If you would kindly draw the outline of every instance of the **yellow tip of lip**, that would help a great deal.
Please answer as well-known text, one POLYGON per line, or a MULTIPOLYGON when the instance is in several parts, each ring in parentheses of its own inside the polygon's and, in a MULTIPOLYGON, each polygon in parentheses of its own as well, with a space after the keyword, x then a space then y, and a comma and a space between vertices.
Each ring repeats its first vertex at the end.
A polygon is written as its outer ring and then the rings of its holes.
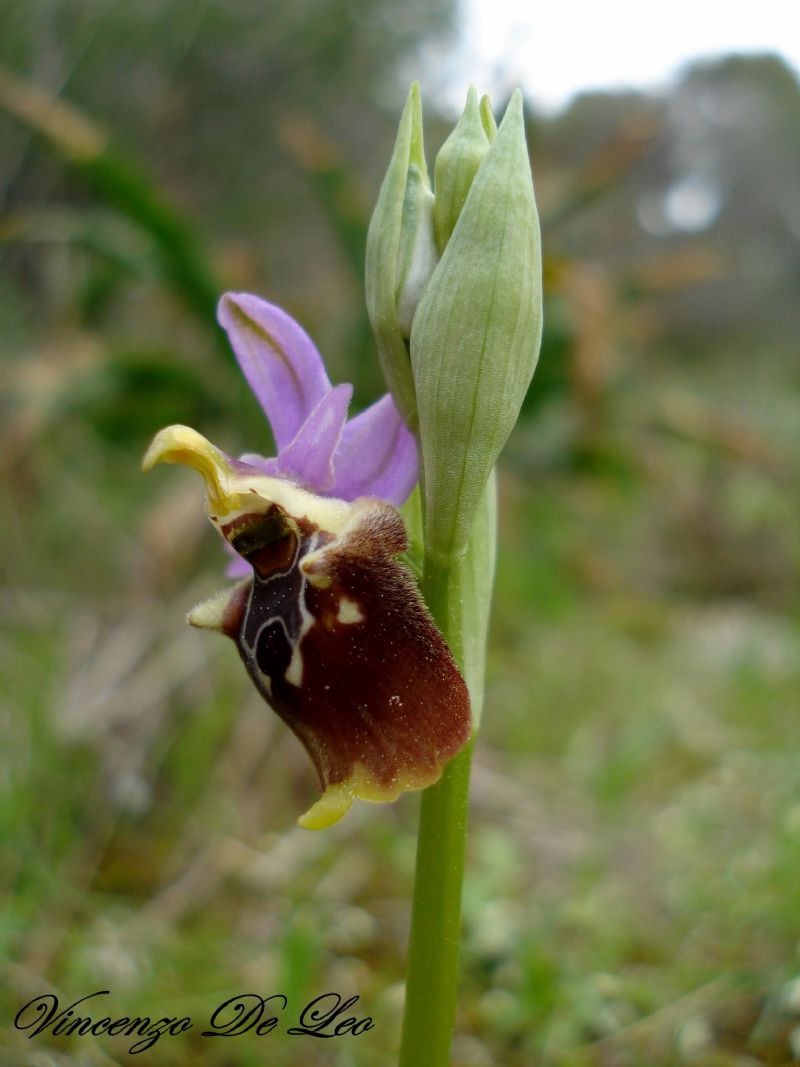
POLYGON ((336 823, 349 811, 354 799, 354 793, 347 783, 342 783, 338 785, 330 786, 318 801, 306 812, 297 819, 298 825, 306 829, 317 830, 325 829, 336 823))
POLYGON ((142 461, 142 469, 146 472, 159 463, 180 463, 197 470, 206 482, 209 511, 220 517, 239 505, 238 495, 229 492, 227 484, 232 472, 227 457, 198 432, 184 425, 173 425, 163 429, 156 434, 142 461))

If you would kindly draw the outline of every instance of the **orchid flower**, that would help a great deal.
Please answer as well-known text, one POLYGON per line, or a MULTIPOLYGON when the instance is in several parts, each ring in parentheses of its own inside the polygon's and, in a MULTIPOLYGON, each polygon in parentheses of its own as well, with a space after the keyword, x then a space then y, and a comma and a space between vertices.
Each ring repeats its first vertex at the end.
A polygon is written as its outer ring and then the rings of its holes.
POLYGON ((301 327, 279 308, 248 294, 227 294, 217 310, 242 370, 271 424, 278 455, 267 459, 250 453, 234 460, 187 426, 170 426, 157 434, 144 459, 145 470, 159 462, 182 463, 198 470, 206 481, 206 512, 236 556, 229 573, 243 580, 195 608, 188 616, 190 624, 232 637, 255 687, 304 744, 316 767, 324 795, 299 821, 308 828, 322 828, 340 819, 356 797, 373 801, 394 800, 402 791, 426 787, 439 779, 445 763, 467 743, 471 730, 469 695, 446 643, 432 621, 410 572, 394 558, 409 544, 398 508, 417 481, 417 446, 389 394, 348 422, 351 385, 331 386, 318 351, 301 327))
POLYGON ((433 186, 426 166, 420 89, 412 85, 367 236, 365 285, 367 309, 390 394, 348 423, 349 386, 331 386, 314 345, 298 325, 276 307, 242 294, 223 297, 218 313, 244 373, 273 427, 277 456, 230 458, 189 427, 171 426, 157 434, 143 463, 180 462, 196 468, 206 480, 206 511, 237 558, 233 571, 250 575, 189 613, 190 623, 231 636, 257 689, 306 746, 319 775, 323 796, 299 822, 318 829, 340 819, 356 797, 380 802, 437 783, 422 796, 400 1067, 447 1067, 454 1022, 471 754, 482 702, 487 632, 496 552, 496 462, 515 423, 538 358, 542 326, 541 246, 520 91, 514 93, 499 127, 487 99, 470 88, 464 112, 436 158, 433 186), (398 506, 415 485, 418 461, 423 475, 423 600, 412 576, 396 558, 409 543, 398 506))

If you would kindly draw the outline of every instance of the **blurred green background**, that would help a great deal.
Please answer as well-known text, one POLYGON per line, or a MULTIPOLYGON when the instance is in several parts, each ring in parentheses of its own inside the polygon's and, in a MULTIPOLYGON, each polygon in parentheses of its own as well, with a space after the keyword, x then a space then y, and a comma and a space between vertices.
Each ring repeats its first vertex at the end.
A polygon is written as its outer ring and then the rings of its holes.
MULTIPOLYGON (((130 1040, 24 1036, 11 1021, 31 996, 56 991, 64 1005, 97 989, 111 989, 112 1014, 192 1015, 196 1028, 140 1056, 155 1067, 389 1067, 398 1037, 418 797, 380 808, 360 805, 336 828, 318 836, 293 825, 317 789, 301 748, 255 696, 230 645, 184 627, 185 610, 223 584, 221 547, 203 519, 200 487, 187 471, 140 476, 139 461, 153 432, 168 422, 189 422, 231 452, 271 449, 267 427, 213 320, 218 293, 247 288, 286 306, 318 341, 334 381, 354 381, 358 406, 383 392, 362 300, 365 231, 415 57, 430 40, 445 48, 456 19, 449 2, 256 2, 0 1, 0 274, 2 526, 0 824, 2 855, 0 1065, 47 1067, 128 1064, 130 1040), (198 1037, 212 1009, 236 992, 286 993, 293 1009, 329 989, 358 994, 376 1029, 358 1038, 198 1037)), ((545 250, 546 328, 540 366, 501 468, 502 534, 486 710, 475 766, 456 1066, 785 1064, 800 1056, 800 650, 797 523, 800 278, 800 89, 795 73, 774 56, 722 58, 687 68, 667 92, 583 94, 557 115, 526 111, 545 250)), ((426 100, 429 160, 453 121, 426 100)))

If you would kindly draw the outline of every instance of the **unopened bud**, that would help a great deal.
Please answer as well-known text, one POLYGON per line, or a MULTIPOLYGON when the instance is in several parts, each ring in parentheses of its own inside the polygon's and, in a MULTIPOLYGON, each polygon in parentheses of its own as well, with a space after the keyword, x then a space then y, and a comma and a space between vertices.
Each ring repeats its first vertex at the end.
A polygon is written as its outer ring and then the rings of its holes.
POLYGON ((425 520, 426 552, 445 561, 463 554, 489 475, 514 425, 537 362, 542 326, 541 256, 539 226, 524 132, 521 93, 515 92, 502 123, 471 184, 461 214, 414 317, 410 348, 416 391, 426 499, 425 520))
POLYGON ((484 130, 489 141, 493 141, 497 131, 497 125, 488 95, 484 94, 480 102, 479 108, 481 120, 484 130))
MULTIPOLYGON (((415 83, 411 89, 400 122, 392 157, 371 219, 367 238, 365 283, 367 308, 385 378, 401 414, 411 428, 417 426, 415 388, 411 369, 407 336, 416 301, 425 285, 419 280, 426 272, 427 250, 433 249, 433 240, 419 230, 424 227, 432 228, 432 219, 425 195, 432 197, 424 152, 421 104, 419 88, 415 83)), ((427 274, 433 269, 434 261, 427 264, 427 274)))
POLYGON ((403 212, 400 246, 398 256, 396 303, 398 322, 405 340, 410 338, 413 317, 429 280, 438 262, 433 229, 434 198, 426 178, 413 163, 409 168, 403 212))
POLYGON ((435 186, 434 229, 437 249, 442 255, 455 226, 478 168, 489 150, 490 142, 484 126, 475 88, 470 86, 465 109, 458 122, 438 153, 434 167, 435 186))

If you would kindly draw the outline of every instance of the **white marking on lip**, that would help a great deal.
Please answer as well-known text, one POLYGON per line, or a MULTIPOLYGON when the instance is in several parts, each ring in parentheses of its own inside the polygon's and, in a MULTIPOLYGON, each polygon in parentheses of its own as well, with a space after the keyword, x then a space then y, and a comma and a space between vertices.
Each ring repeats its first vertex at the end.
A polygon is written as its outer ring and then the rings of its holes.
POLYGON ((345 625, 354 624, 363 621, 364 617, 359 605, 354 601, 344 596, 340 598, 337 616, 337 621, 345 625))
POLYGON ((286 681, 290 684, 300 688, 302 685, 303 671, 303 661, 298 642, 293 648, 291 659, 284 676, 286 681))
MULTIPOLYGON (((299 606, 301 617, 301 625, 296 640, 292 644, 292 656, 284 676, 287 683, 301 688, 303 680, 303 658, 301 648, 303 639, 315 622, 315 618, 309 610, 305 602, 305 590, 308 580, 301 562, 297 562, 303 579, 299 593, 299 606)), ((320 539, 319 533, 315 533, 310 540, 308 555, 316 549, 320 539)))
MULTIPOLYGON (((250 644, 242 637, 242 646, 246 651, 248 658, 254 665, 258 676, 271 697, 272 684, 268 676, 262 672, 257 662, 256 651, 263 632, 269 627, 278 624, 293 651, 284 678, 288 683, 298 688, 302 687, 303 675, 303 659, 301 649, 302 640, 315 622, 315 618, 308 609, 305 602, 305 591, 308 580, 299 558, 300 544, 298 544, 293 561, 286 571, 274 572, 263 579, 256 574, 250 596, 251 604, 256 582, 264 587, 276 578, 288 574, 295 566, 299 567, 302 579, 297 602, 301 617, 301 624, 296 639, 290 634, 284 616, 274 615, 262 622, 250 644)), ((310 540, 309 551, 314 551, 319 541, 319 534, 315 533, 310 540)))

